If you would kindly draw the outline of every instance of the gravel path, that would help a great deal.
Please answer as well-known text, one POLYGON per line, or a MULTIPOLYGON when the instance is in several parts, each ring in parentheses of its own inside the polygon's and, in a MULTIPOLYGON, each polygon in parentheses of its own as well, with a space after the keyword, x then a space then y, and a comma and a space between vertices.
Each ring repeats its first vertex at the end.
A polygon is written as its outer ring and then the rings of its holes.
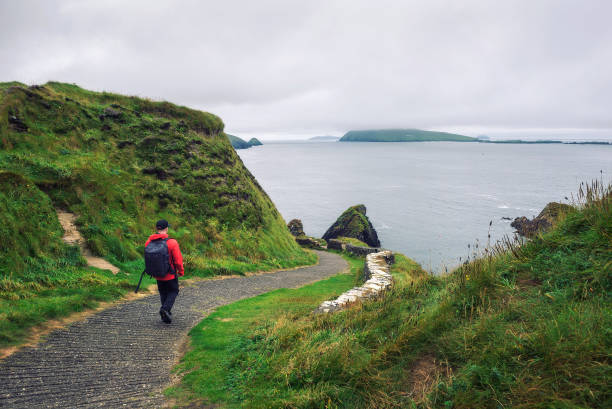
POLYGON ((169 385, 171 368, 179 359, 179 348, 185 341, 189 330, 216 307, 279 288, 295 288, 334 275, 348 268, 348 264, 339 256, 331 253, 317 252, 320 259, 319 265, 291 270, 244 277, 200 281, 181 289, 173 311, 173 322, 169 325, 162 323, 159 316, 159 298, 157 294, 117 305, 93 315, 87 319, 51 333, 46 337, 46 341, 35 347, 27 347, 0 361, 0 408, 158 408, 164 405, 162 390, 169 385))

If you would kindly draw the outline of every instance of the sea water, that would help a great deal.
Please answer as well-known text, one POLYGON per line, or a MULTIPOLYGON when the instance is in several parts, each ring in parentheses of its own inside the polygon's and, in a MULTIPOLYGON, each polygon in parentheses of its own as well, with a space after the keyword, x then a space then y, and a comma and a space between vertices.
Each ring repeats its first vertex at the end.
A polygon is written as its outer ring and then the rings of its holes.
POLYGON ((403 253, 417 261, 428 271, 440 272, 457 265, 470 254, 476 242, 480 249, 513 232, 509 220, 519 216, 534 217, 550 201, 568 202, 581 184, 598 178, 610 183, 612 172, 612 146, 544 144, 540 145, 439 142, 399 143, 271 143, 238 152, 243 161, 272 199, 286 221, 297 218, 302 220, 306 234, 319 238, 345 209, 356 204, 366 204, 367 214, 377 231, 383 247, 403 253))

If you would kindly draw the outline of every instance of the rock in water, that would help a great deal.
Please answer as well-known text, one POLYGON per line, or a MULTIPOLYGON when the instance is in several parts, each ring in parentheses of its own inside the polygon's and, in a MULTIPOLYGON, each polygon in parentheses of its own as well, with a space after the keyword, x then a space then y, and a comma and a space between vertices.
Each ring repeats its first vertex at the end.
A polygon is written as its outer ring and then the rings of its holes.
POLYGON ((344 212, 337 220, 326 232, 323 236, 323 239, 327 240, 339 237, 351 237, 362 241, 373 247, 380 247, 380 242, 374 228, 366 215, 366 207, 363 205, 357 205, 351 207, 344 212))
POLYGON ((562 215, 574 209, 570 205, 554 202, 549 202, 544 208, 539 215, 531 220, 523 216, 515 218, 511 225, 511 226, 515 228, 520 235, 527 237, 532 237, 541 232, 548 230, 558 219, 562 215))
POLYGON ((293 236, 300 236, 305 235, 304 231, 303 230, 303 225, 300 219, 294 219, 289 222, 287 226, 290 232, 293 236))

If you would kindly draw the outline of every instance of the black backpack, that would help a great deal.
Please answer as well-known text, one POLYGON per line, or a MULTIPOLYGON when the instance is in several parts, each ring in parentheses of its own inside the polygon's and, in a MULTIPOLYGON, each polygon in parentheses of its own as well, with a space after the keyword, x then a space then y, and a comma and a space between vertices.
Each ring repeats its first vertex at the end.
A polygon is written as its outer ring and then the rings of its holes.
POLYGON ((146 246, 144 251, 145 265, 145 269, 146 273, 153 277, 163 277, 170 273, 175 274, 174 270, 171 266, 169 260, 169 253, 167 244, 168 238, 151 240, 147 246, 146 246))

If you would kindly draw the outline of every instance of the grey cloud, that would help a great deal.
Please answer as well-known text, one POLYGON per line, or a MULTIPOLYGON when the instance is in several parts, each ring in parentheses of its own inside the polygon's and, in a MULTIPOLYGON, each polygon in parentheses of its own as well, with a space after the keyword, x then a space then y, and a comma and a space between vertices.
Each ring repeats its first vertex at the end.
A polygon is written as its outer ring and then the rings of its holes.
POLYGON ((412 127, 453 129, 465 132, 472 130, 573 129, 611 130, 612 101, 612 25, 608 24, 612 3, 605 1, 382 1, 373 2, 361 1, 180 1, 25 1, 0 3, 0 45, 3 55, 0 65, 0 81, 18 80, 28 83, 43 83, 49 80, 74 82, 84 87, 163 99, 217 113, 223 118, 229 131, 248 134, 275 134, 341 133, 349 129, 373 127, 412 127))

